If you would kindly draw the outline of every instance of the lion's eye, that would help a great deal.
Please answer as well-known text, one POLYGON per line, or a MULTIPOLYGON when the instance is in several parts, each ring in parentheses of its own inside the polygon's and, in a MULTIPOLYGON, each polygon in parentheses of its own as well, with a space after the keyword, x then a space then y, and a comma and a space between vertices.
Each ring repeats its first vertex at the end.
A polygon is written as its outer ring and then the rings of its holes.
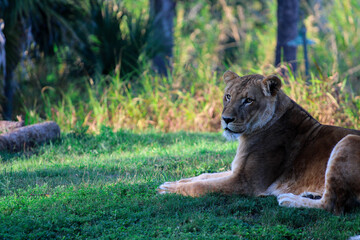
POLYGON ((245 98, 243 104, 249 104, 253 103, 254 100, 250 98, 246 98, 246 100, 245 98))
POLYGON ((231 95, 230 94, 226 94, 225 97, 225 99, 228 103, 231 99, 231 95))

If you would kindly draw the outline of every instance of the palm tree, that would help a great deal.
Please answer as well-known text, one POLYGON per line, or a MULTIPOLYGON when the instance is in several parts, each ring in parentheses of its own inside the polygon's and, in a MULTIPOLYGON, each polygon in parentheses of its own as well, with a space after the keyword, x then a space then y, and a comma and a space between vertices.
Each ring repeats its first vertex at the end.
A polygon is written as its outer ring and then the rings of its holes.
POLYGON ((118 3, 120 1, 115 1, 89 0, 90 11, 90 15, 85 24, 87 30, 79 35, 82 40, 83 45, 78 48, 76 52, 80 55, 87 73, 92 76, 97 73, 107 75, 117 70, 121 76, 135 73, 139 68, 139 61, 140 55, 144 53, 145 57, 151 57, 158 51, 157 42, 151 41, 150 36, 152 24, 152 20, 142 17, 135 17, 118 3))
POLYGON ((22 55, 25 49, 25 43, 32 38, 36 44, 39 51, 45 55, 50 55, 54 53, 53 46, 64 44, 74 44, 79 41, 75 32, 74 27, 77 21, 81 21, 81 17, 86 15, 86 1, 66 0, 0 0, 0 19, 2 19, 5 25, 3 31, 6 41, 5 45, 6 61, 4 73, 4 81, 3 92, 5 99, 2 100, 3 116, 4 119, 11 119, 12 115, 12 109, 15 84, 13 79, 14 71, 19 63, 22 55))

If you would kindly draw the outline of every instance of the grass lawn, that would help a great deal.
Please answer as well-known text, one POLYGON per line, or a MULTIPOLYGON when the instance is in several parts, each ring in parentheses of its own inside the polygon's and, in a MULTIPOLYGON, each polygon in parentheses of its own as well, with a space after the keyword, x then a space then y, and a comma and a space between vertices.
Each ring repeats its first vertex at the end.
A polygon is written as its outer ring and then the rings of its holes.
POLYGON ((287 209, 278 206, 275 197, 258 198, 239 196, 227 196, 214 194, 199 198, 184 197, 176 195, 156 195, 156 188, 165 181, 171 181, 200 174, 206 172, 214 172, 228 170, 236 151, 237 142, 226 142, 219 133, 145 133, 141 134, 125 131, 115 133, 105 128, 97 135, 90 135, 79 132, 65 135, 57 142, 34 149, 30 152, 19 154, 1 153, 0 172, 0 239, 45 239, 49 238, 66 239, 147 239, 152 238, 175 239, 347 239, 351 236, 360 234, 360 209, 355 210, 344 216, 335 216, 324 211, 309 209, 287 209))

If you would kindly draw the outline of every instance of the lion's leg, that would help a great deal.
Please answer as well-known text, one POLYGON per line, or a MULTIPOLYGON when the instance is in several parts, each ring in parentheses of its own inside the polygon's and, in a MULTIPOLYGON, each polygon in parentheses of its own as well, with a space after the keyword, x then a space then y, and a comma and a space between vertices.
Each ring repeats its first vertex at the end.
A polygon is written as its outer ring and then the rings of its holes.
POLYGON ((182 179, 177 182, 186 182, 197 181, 207 179, 223 177, 231 175, 232 172, 230 171, 225 171, 227 172, 211 173, 205 173, 195 177, 187 178, 182 179))
POLYGON ((338 214, 344 211, 344 208, 355 202, 360 200, 360 136, 352 135, 348 135, 341 140, 334 148, 331 154, 327 167, 325 179, 325 190, 323 196, 319 199, 305 198, 299 195, 294 195, 290 193, 284 194, 278 196, 279 205, 283 206, 294 207, 322 208, 334 212, 338 214))
POLYGON ((360 200, 360 136, 353 135, 349 135, 345 137, 337 144, 332 152, 326 171, 326 180, 325 191, 322 198, 323 206, 326 210, 334 212, 338 214, 343 212, 345 208, 350 206, 360 200))
POLYGON ((202 195, 213 192, 226 193, 226 194, 235 193, 237 188, 238 183, 236 177, 227 171, 226 173, 214 175, 212 176, 219 176, 221 177, 207 178, 200 180, 187 181, 167 182, 161 185, 158 190, 159 194, 171 193, 175 193, 187 196, 192 196, 194 197, 202 195), (220 176, 224 174, 226 176, 220 176))

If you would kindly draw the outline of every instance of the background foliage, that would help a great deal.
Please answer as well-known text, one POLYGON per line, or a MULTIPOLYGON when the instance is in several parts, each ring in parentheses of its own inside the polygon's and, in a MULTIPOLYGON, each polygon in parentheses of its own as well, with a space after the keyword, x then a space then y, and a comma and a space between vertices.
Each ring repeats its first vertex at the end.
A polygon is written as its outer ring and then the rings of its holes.
MULTIPOLYGON (((149 60, 159 46, 151 38, 151 21, 149 17, 148 0, 132 1, 107 1, 102 3, 92 0, 82 7, 87 11, 83 14, 85 21, 82 28, 77 29, 77 36, 85 44, 65 45, 53 44, 53 56, 36 58, 28 54, 17 69, 17 81, 19 86, 16 97, 17 114, 23 116, 28 124, 48 119, 52 119, 59 123, 64 131, 80 127, 88 127, 90 131, 98 131, 102 124, 116 129, 127 128, 139 130, 154 129, 169 131, 185 130, 202 131, 218 131, 220 124, 221 98, 223 86, 221 75, 225 70, 230 69, 240 74, 258 73, 262 74, 283 73, 286 66, 273 67, 276 38, 276 1, 255 1, 251 3, 244 1, 221 1, 199 0, 194 2, 184 1, 178 2, 174 33, 175 38, 173 71, 169 78, 163 78, 152 71, 149 60)), ((302 9, 308 37, 317 43, 309 48, 311 76, 305 76, 302 48, 298 49, 299 70, 295 79, 290 72, 284 78, 284 90, 323 123, 336 124, 349 127, 359 127, 359 115, 360 99, 358 95, 360 70, 357 51, 360 47, 359 30, 360 21, 359 16, 360 6, 357 1, 347 0, 336 0, 315 6, 312 1, 302 1, 302 9)))

